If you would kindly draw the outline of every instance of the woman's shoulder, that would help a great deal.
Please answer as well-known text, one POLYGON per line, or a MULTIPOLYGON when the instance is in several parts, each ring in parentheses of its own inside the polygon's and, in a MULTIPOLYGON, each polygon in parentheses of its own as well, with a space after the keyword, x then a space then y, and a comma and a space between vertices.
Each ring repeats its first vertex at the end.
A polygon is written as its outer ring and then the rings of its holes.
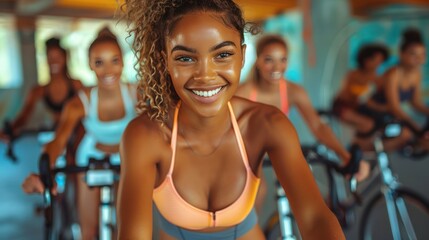
POLYGON ((29 93, 34 98, 38 98, 43 96, 45 92, 46 86, 47 85, 36 85, 32 87, 29 93))
POLYGON ((162 147, 170 147, 167 143, 167 139, 171 138, 171 132, 167 127, 156 121, 151 119, 147 114, 142 113, 129 122, 123 134, 122 141, 121 141, 123 146, 126 151, 142 151, 150 153, 159 152, 162 147))
POLYGON ((289 96, 290 101, 289 105, 292 106, 299 102, 308 98, 307 93, 307 92, 304 87, 299 84, 286 80, 287 84, 287 92, 289 96))
POLYGON ((397 76, 398 76, 399 72, 400 72, 400 68, 398 66, 394 66, 390 68, 385 71, 383 75, 385 77, 391 78, 397 76))
POLYGON ((168 134, 168 132, 172 132, 166 126, 152 119, 145 113, 141 113, 132 120, 131 120, 126 129, 124 135, 125 135, 132 139, 136 138, 141 139, 154 140, 153 138, 163 137, 163 134, 168 134))
POLYGON ((276 107, 271 105, 258 102, 254 102, 240 97, 234 97, 231 101, 232 106, 238 120, 244 120, 250 124, 260 124, 260 126, 265 123, 269 124, 272 121, 277 118, 286 118, 285 114, 283 113, 276 107))
POLYGON ((241 133, 245 136, 257 136, 264 141, 272 143, 288 134, 294 129, 287 116, 274 106, 248 100, 236 97, 231 100, 231 102, 241 133))

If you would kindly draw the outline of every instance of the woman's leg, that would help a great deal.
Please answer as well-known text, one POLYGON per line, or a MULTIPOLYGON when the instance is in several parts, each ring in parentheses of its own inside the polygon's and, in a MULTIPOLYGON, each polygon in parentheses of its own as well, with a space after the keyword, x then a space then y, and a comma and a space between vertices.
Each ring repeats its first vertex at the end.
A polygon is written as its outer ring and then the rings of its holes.
POLYGON ((79 216, 79 221, 82 234, 82 240, 94 240, 98 234, 98 230, 99 210, 98 212, 99 204, 99 188, 94 188, 90 189, 85 182, 83 173, 77 176, 78 189, 77 187, 77 204, 79 216))
POLYGON ((374 129, 375 123, 374 119, 371 118, 367 116, 360 114, 357 112, 351 109, 344 109, 342 112, 341 116, 341 120, 347 123, 352 125, 356 130, 359 133, 367 133, 374 129))

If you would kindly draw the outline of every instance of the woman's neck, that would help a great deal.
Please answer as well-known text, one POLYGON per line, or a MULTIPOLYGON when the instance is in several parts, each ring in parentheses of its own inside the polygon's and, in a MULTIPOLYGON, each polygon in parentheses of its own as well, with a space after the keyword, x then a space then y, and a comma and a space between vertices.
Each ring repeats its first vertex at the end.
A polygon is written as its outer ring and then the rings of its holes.
POLYGON ((68 78, 66 74, 62 73, 51 73, 50 76, 50 81, 53 82, 68 80, 68 78))
POLYGON ((198 113, 193 110, 182 104, 179 110, 179 121, 181 129, 186 129, 186 131, 191 131, 195 133, 206 133, 210 132, 215 131, 223 126, 225 126, 227 122, 230 122, 229 117, 229 110, 227 104, 215 114, 217 115, 206 117, 207 116, 202 116, 198 113))
POLYGON ((104 87, 98 87, 98 97, 101 99, 114 99, 121 98, 121 91, 120 84, 118 84, 117 87, 106 88, 104 87))
POLYGON ((399 69, 405 74, 409 74, 419 71, 420 68, 415 66, 409 66, 402 63, 401 62, 398 66, 399 69))
POLYGON ((255 82, 257 88, 262 92, 277 92, 279 88, 279 81, 283 81, 285 79, 280 79, 280 80, 273 82, 275 81, 270 81, 262 79, 258 79, 260 80, 255 82))

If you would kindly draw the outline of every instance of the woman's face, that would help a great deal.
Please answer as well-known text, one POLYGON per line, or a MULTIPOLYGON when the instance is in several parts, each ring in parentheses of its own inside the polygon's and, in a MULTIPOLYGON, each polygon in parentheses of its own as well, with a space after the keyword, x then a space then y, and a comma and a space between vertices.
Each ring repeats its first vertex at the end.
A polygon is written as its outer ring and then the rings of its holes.
POLYGON ((49 68, 50 74, 58 74, 62 72, 65 68, 66 62, 66 57, 63 51, 57 47, 52 47, 47 49, 47 61, 49 68))
POLYGON ((287 55, 288 53, 286 48, 282 44, 278 43, 272 43, 265 46, 262 51, 259 55, 256 62, 256 67, 259 73, 259 76, 262 81, 266 81, 270 83, 278 83, 279 80, 282 79, 287 67, 287 55))
POLYGON ((426 51, 424 45, 420 44, 413 44, 403 51, 402 51, 400 56, 401 60, 401 63, 409 67, 419 67, 425 63, 426 57, 426 51))
POLYGON ((235 92, 239 83, 241 69, 244 63, 244 58, 245 46, 241 44, 241 39, 238 31, 224 24, 222 20, 216 13, 199 12, 192 12, 182 17, 176 24, 170 35, 166 39, 166 59, 168 72, 170 76, 175 90, 183 103, 202 116, 212 116, 231 99, 235 92))
POLYGON ((90 67, 95 73, 97 78, 98 86, 102 88, 114 88, 118 86, 120 82, 121 77, 123 68, 123 64, 122 55, 121 51, 117 44, 113 42, 102 42, 93 46, 89 55, 90 67))
POLYGON ((383 54, 379 53, 376 53, 371 57, 365 60, 365 66, 364 66, 366 70, 372 71, 376 71, 379 66, 383 63, 384 59, 383 54))

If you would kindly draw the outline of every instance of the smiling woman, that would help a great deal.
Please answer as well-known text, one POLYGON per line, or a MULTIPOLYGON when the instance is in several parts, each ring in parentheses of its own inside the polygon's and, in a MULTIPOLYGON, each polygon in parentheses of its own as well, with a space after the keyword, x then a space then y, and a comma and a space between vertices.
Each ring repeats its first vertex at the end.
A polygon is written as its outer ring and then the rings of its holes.
MULTIPOLYGON (((55 161, 62 152, 76 124, 82 122, 86 134, 80 144, 76 154, 76 166, 87 166, 91 156, 101 160, 105 155, 110 155, 111 163, 117 165, 121 162, 118 154, 120 139, 126 126, 135 116, 134 104, 135 93, 130 85, 121 83, 121 76, 123 68, 122 51, 114 35, 107 29, 103 29, 89 47, 89 61, 91 70, 95 73, 98 83, 96 87, 88 88, 82 90, 66 104, 64 109, 61 113, 59 125, 56 131, 54 140, 44 146, 44 152, 48 154, 51 161, 51 166, 55 166, 55 161)), ((98 213, 98 203, 99 189, 89 189, 81 175, 78 182, 77 204, 79 213, 79 221, 82 233, 82 239, 94 239, 97 233, 98 213)), ((24 191, 30 193, 43 191, 43 186, 38 176, 33 174, 28 177, 23 184, 24 191)))
POLYGON ((132 121, 125 130, 120 149, 122 163, 118 207, 119 239, 152 239, 152 201, 160 215, 161 239, 253 239, 265 239, 258 225, 253 207, 259 183, 259 174, 264 153, 268 152, 279 180, 290 200, 294 214, 305 239, 345 239, 335 217, 325 205, 301 151, 297 135, 289 120, 277 108, 234 97, 238 85, 246 47, 243 43, 246 23, 238 6, 231 0, 144 1, 140 0, 128 0, 125 7, 129 20, 133 23, 131 31, 135 36, 134 48, 139 58, 139 68, 141 100, 139 104, 141 115, 132 121))

